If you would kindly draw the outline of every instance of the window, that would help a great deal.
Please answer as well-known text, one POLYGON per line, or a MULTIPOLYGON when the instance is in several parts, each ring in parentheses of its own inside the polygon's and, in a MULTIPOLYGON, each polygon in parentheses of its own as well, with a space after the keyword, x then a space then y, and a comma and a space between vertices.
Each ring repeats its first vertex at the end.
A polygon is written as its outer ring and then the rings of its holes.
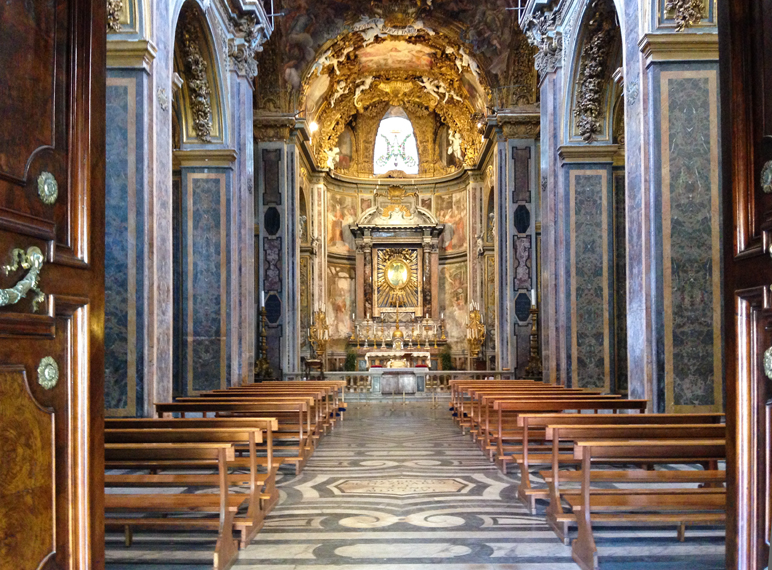
POLYGON ((374 175, 384 174, 392 170, 401 170, 408 174, 418 174, 419 160, 416 141, 412 125, 404 111, 400 108, 393 108, 385 115, 380 124, 376 137, 374 153, 374 175))

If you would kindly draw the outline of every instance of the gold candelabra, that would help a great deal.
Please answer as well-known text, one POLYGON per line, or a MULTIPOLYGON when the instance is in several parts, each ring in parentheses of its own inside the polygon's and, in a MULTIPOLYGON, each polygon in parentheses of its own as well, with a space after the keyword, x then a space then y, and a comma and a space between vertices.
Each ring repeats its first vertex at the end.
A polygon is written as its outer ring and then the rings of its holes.
POLYGON ((467 326, 467 343, 470 357, 474 359, 478 357, 486 336, 486 328, 482 321, 482 316, 477 305, 473 304, 470 307, 469 320, 467 326))
POLYGON ((261 324, 260 339, 260 358, 255 362, 254 373, 255 380, 273 379, 273 372, 267 357, 267 313, 265 307, 262 307, 260 311, 260 320, 261 324))
POLYGON ((312 326, 308 329, 308 339, 314 351, 316 358, 322 359, 326 351, 327 343, 329 339, 329 327, 327 323, 326 312, 319 310, 314 313, 312 326))

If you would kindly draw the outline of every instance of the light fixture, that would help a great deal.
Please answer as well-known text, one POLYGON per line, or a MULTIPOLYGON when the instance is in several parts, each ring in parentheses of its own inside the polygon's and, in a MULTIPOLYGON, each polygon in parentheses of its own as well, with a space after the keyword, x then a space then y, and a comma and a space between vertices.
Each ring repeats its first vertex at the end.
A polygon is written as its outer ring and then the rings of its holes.
POLYGON ((309 126, 311 133, 312 133, 316 132, 319 128, 319 125, 314 121, 312 121, 309 126))

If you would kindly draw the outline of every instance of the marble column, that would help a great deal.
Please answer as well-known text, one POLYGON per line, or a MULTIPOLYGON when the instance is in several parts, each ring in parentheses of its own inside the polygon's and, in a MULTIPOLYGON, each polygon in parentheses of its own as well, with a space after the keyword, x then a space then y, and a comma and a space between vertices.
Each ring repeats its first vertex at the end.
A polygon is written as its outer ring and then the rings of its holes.
POLYGON ((259 246, 261 253, 258 289, 264 294, 268 321, 267 340, 268 359, 276 376, 281 372, 295 372, 300 368, 299 291, 296 285, 299 281, 299 242, 297 234, 298 222, 298 184, 299 168, 294 139, 295 120, 293 116, 271 117, 256 117, 254 134, 257 140, 256 172, 257 184, 256 216, 260 224, 259 246))
POLYGON ((565 329, 565 308, 562 293, 565 289, 565 273, 560 270, 563 235, 556 231, 560 205, 559 196, 562 192, 563 181, 559 174, 560 159, 558 152, 560 141, 559 117, 561 113, 563 82, 563 67, 554 66, 542 76, 541 91, 541 210, 542 244, 540 266, 539 308, 543 374, 545 383, 564 383, 568 373, 565 368, 566 356, 565 329))
POLYGON ((230 356, 232 370, 231 381, 234 385, 252 381, 255 357, 256 324, 254 270, 254 138, 252 133, 254 77, 235 64, 230 73, 230 91, 231 99, 229 108, 232 142, 238 154, 233 166, 233 198, 230 205, 230 224, 233 228, 229 246, 233 252, 229 269, 233 279, 229 324, 234 330, 230 356))
POLYGON ((536 139, 539 135, 540 115, 529 109, 521 112, 498 113, 498 135, 497 154, 494 162, 497 174, 496 223, 497 233, 498 294, 497 333, 498 368, 512 370, 523 376, 529 359, 531 293, 537 286, 534 270, 536 263, 535 233, 539 207, 537 146, 536 139))

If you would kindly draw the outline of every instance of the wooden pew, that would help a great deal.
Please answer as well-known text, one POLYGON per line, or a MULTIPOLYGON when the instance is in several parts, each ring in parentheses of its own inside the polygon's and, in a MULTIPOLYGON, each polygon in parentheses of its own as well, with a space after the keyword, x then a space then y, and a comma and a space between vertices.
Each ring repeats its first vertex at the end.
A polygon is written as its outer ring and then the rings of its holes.
MULTIPOLYGON (((282 403, 305 402, 308 406, 308 420, 306 424, 306 431, 309 455, 313 452, 325 429, 324 418, 321 402, 318 394, 306 394, 290 395, 267 393, 262 393, 243 396, 235 394, 211 396, 183 397, 176 399, 177 403, 252 403, 282 403)), ((288 438, 288 433, 296 431, 297 427, 292 419, 284 417, 281 423, 281 431, 275 435, 277 440, 283 440, 288 438)))
POLYGON ((602 411, 609 411, 615 413, 622 411, 633 411, 644 412, 648 405, 648 400, 630 400, 607 398, 609 397, 593 399, 565 397, 567 398, 549 398, 524 400, 493 400, 493 407, 497 414, 496 463, 505 474, 507 470, 507 464, 513 460, 507 453, 522 453, 522 429, 517 427, 517 415, 523 413, 575 411, 591 411, 595 413, 602 411), (503 441, 519 441, 520 445, 505 447, 503 441), (505 418, 507 416, 507 424, 508 431, 504 432, 505 418), (516 427, 513 432, 510 426, 516 427))
MULTIPOLYGON (((137 444, 176 443, 221 443, 246 444, 248 448, 248 460, 249 474, 229 473, 228 478, 229 485, 249 485, 249 497, 248 510, 245 517, 236 517, 234 527, 239 531, 241 547, 246 547, 261 528, 272 498, 271 494, 263 491, 263 484, 267 477, 258 476, 257 445, 262 442, 263 428, 247 427, 217 427, 210 425, 203 428, 183 428, 105 429, 105 443, 133 443, 137 444)), ((194 486, 209 485, 215 487, 219 484, 219 474, 193 473, 158 474, 162 470, 157 462, 153 462, 148 465, 149 474, 123 474, 105 473, 105 487, 118 487, 122 488, 156 486, 194 486)), ((171 465, 175 468, 182 467, 181 462, 175 462, 171 465)), ((204 466, 194 461, 191 466, 198 468, 204 466)), ((236 467, 236 458, 228 467, 236 467)))
MULTIPOLYGON (((551 470, 539 472, 548 484, 547 492, 550 501, 546 515, 547 521, 562 541, 568 545, 568 529, 576 520, 573 514, 564 512, 561 501, 561 482, 580 483, 582 476, 581 471, 565 470, 560 467, 579 464, 571 452, 568 458, 560 450, 560 444, 567 442, 600 440, 607 441, 618 439, 628 441, 637 439, 654 440, 672 440, 721 439, 725 437, 725 426, 718 424, 670 424, 656 423, 658 418, 650 417, 650 424, 629 424, 567 425, 554 425, 547 428, 547 439, 552 442, 551 470)), ((592 483, 624 482, 629 483, 660 483, 664 482, 699 483, 710 487, 721 486, 725 480, 725 471, 718 471, 715 464, 706 465, 704 470, 667 471, 655 470, 650 463, 646 469, 633 469, 593 470, 591 474, 592 483)), ((526 496, 536 496, 535 492, 526 496)), ((570 490, 565 493, 576 493, 570 490)))
POLYGON ((578 537, 572 542, 572 557, 582 570, 598 570, 598 554, 592 530, 593 522, 610 523, 658 524, 669 523, 678 524, 680 529, 687 524, 720 524, 726 520, 726 489, 713 487, 705 488, 613 489, 602 492, 592 490, 591 467, 593 463, 648 463, 689 464, 720 461, 726 457, 725 440, 659 440, 653 441, 639 440, 629 441, 577 441, 574 447, 574 458, 581 461, 582 477, 580 494, 563 494, 577 517, 578 537))
MULTIPOLYGON (((520 395, 511 394, 503 396, 499 396, 495 394, 482 393, 478 394, 482 415, 484 413, 480 428, 482 433, 481 440, 479 444, 484 453, 493 461, 500 450, 498 441, 499 431, 499 415, 494 408, 495 402, 530 400, 540 400, 544 399, 564 401, 569 400, 620 400, 619 395, 600 395, 591 393, 587 394, 581 393, 557 393, 549 391, 541 394, 535 394, 531 393, 520 395)), ((517 425, 517 415, 507 415, 503 422, 502 428, 506 429, 508 440, 515 441, 520 440, 522 431, 517 425)))
POLYGON ((193 402, 155 403, 156 411, 159 418, 167 414, 179 413, 182 417, 189 413, 215 414, 219 417, 277 417, 279 424, 279 429, 274 434, 274 442, 278 439, 297 441, 297 445, 279 447, 274 445, 274 455, 276 456, 278 452, 297 448, 297 455, 289 456, 282 456, 283 462, 295 464, 296 474, 300 473, 308 458, 312 449, 312 445, 308 440, 308 434, 311 430, 311 425, 309 411, 309 403, 305 401, 279 402, 264 401, 256 402, 227 402, 207 401, 201 399, 193 402))
MULTIPOLYGON (((156 528, 188 530, 195 529, 217 530, 218 535, 213 557, 215 570, 228 570, 238 558, 238 546, 233 534, 235 518, 239 508, 249 500, 249 496, 229 493, 228 462, 235 458, 235 449, 232 443, 165 443, 145 444, 128 443, 124 444, 105 444, 105 466, 119 466, 123 468, 145 468, 150 464, 170 466, 176 462, 181 465, 197 462, 209 466, 217 464, 218 493, 156 494, 123 494, 105 493, 105 513, 159 513, 161 517, 106 517, 105 526, 125 529, 128 547, 131 541, 131 528, 156 528), (169 514, 188 514, 192 512, 206 514, 216 514, 217 518, 168 517, 169 514)), ((210 482, 206 479, 201 486, 211 486, 210 482)))
POLYGON ((573 448, 568 449, 566 453, 558 453, 549 428, 564 425, 582 426, 609 425, 702 424, 720 424, 724 418, 723 414, 713 413, 691 414, 580 414, 556 413, 527 413, 518 415, 517 424, 523 431, 523 452, 512 456, 520 470, 521 481, 518 490, 518 496, 533 514, 536 499, 546 499, 552 497, 549 487, 549 477, 544 476, 550 472, 545 471, 540 473, 547 483, 548 489, 531 487, 530 468, 535 465, 553 465, 556 460, 562 465, 573 464, 573 448), (539 441, 545 441, 548 445, 538 447, 533 445, 534 438, 539 441))
MULTIPOLYGON (((256 475, 256 484, 261 488, 261 498, 264 502, 263 506, 267 514, 278 503, 279 495, 275 485, 277 472, 284 460, 280 457, 275 457, 273 453, 273 433, 278 430, 278 421, 274 418, 241 418, 105 418, 105 430, 141 430, 180 429, 187 430, 191 429, 230 428, 242 429, 247 428, 255 428, 263 431, 262 443, 256 442, 257 452, 256 461, 258 468, 256 475), (260 472, 261 467, 266 472, 260 472)), ((237 467, 244 468, 249 468, 249 458, 240 456, 243 446, 236 443, 236 456, 232 464, 237 467)))
POLYGON ((582 389, 547 388, 539 387, 537 388, 519 388, 506 391, 475 389, 470 390, 471 399, 469 409, 470 409, 468 426, 473 440, 477 442, 483 452, 490 453, 487 449, 490 439, 490 413, 492 409, 492 402, 499 400, 513 400, 543 398, 566 398, 571 397, 591 399, 605 398, 616 399, 622 398, 618 395, 603 395, 596 391, 586 391, 582 389))

